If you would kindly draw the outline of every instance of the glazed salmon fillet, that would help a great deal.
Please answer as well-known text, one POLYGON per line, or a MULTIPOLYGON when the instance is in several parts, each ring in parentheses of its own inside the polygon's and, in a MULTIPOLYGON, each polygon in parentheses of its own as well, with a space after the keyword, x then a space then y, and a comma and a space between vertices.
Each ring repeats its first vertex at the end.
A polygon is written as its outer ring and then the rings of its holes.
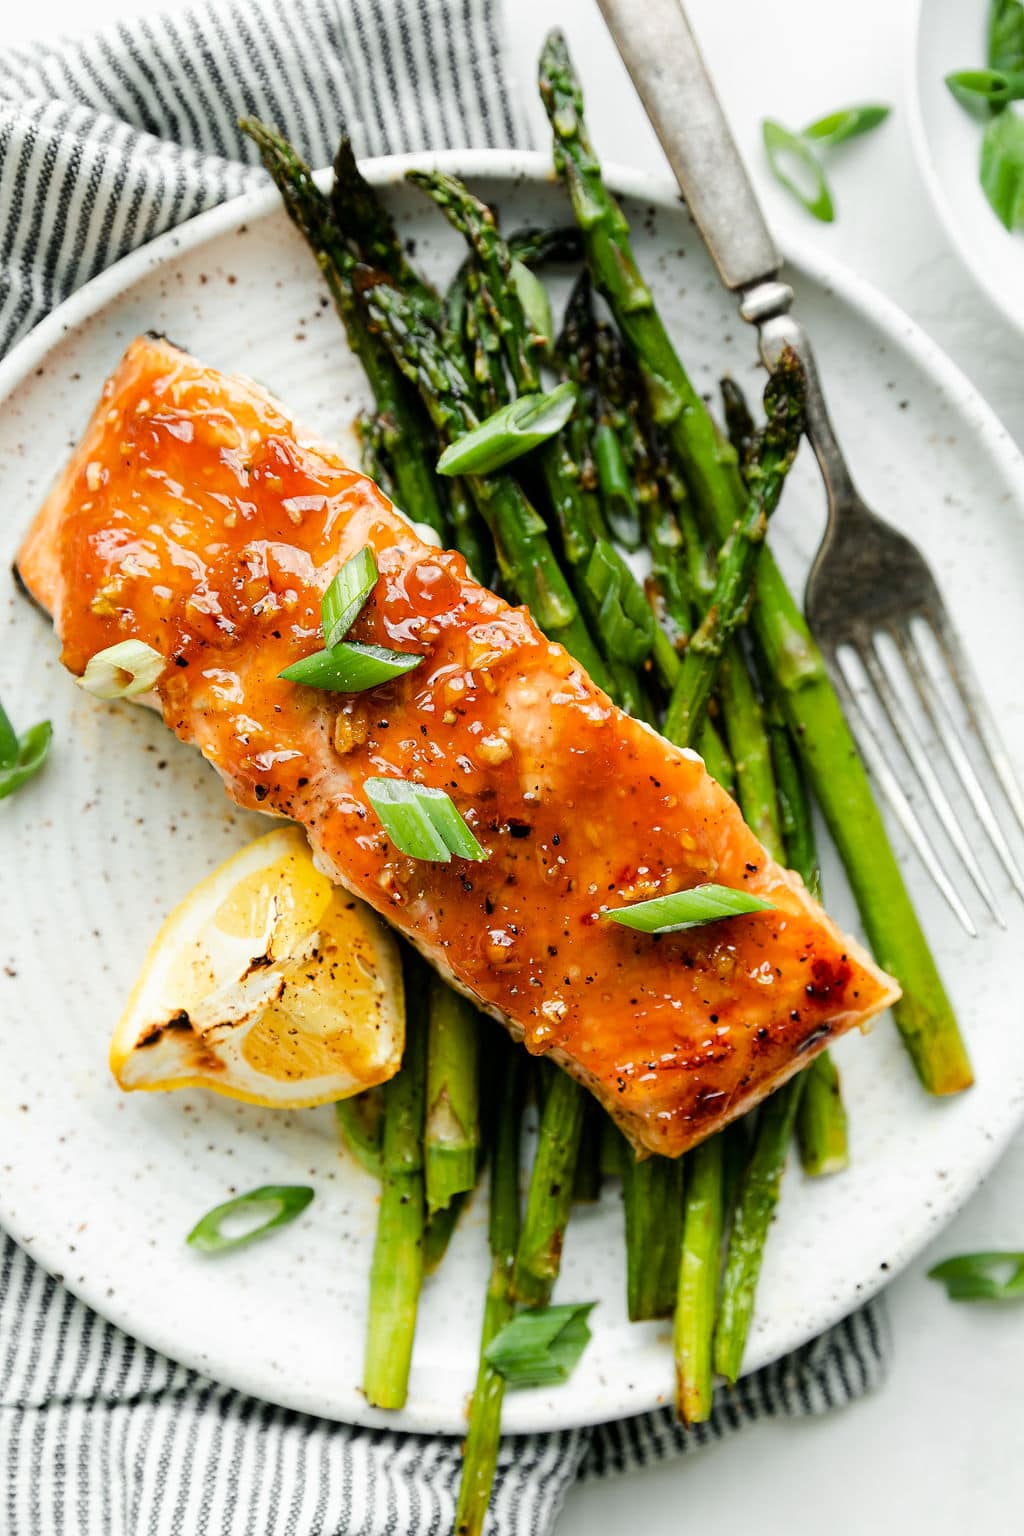
POLYGON ((899 989, 764 850, 700 760, 618 710, 562 647, 544 638, 525 609, 511 607, 472 578, 460 556, 428 545, 374 485, 327 447, 300 435, 281 407, 250 381, 217 373, 159 338, 139 338, 106 384, 91 422, 25 541, 17 566, 23 583, 54 619, 66 668, 80 676, 92 654, 128 637, 139 638, 168 659, 155 698, 170 729, 204 753, 236 803, 301 822, 323 870, 382 914, 442 972, 537 1054, 547 1053, 593 1091, 638 1148, 675 1156, 754 1105, 844 1030, 864 1025, 896 999, 899 989), (375 551, 380 577, 349 638, 424 655, 417 669, 369 693, 345 695, 308 689, 277 677, 283 668, 321 646, 320 597, 342 562, 366 544, 375 551), (484 862, 422 863, 395 851, 364 792, 365 779, 383 774, 446 789, 490 857, 484 862), (608 921, 607 910, 709 881, 750 891, 775 909, 657 938, 608 921))

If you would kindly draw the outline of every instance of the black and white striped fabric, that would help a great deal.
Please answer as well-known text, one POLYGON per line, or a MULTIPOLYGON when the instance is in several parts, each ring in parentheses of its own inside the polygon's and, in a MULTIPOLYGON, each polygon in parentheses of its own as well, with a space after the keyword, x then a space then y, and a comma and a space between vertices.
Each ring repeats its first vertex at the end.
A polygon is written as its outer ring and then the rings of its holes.
MULTIPOLYGON (((88 40, 0 53, 0 354, 58 303, 110 263, 164 230, 260 182, 254 149, 235 127, 240 112, 276 122, 316 165, 328 163, 343 124, 362 155, 426 148, 527 143, 523 119, 505 79, 497 0, 216 0, 208 5, 119 26, 88 40)), ((6 1536, 441 1536, 451 1530, 459 1467, 458 1443, 336 1425, 288 1412, 230 1391, 140 1346, 86 1308, 13 1243, 0 1235, 0 1526, 6 1536)), ((883 1375, 888 1346, 882 1313, 873 1305, 782 1362, 757 1373, 720 1401, 710 1424, 686 1433, 664 1411, 587 1431, 511 1439, 504 1446, 488 1529, 491 1536, 539 1536, 551 1530, 572 1480, 634 1469, 685 1453, 765 1416, 820 1414, 874 1387, 883 1375)))

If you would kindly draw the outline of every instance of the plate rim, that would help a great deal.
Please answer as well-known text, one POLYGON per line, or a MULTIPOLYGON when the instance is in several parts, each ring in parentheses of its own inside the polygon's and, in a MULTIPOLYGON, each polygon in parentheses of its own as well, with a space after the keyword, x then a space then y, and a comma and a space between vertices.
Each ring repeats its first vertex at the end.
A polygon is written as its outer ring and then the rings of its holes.
POLYGON ((1024 334, 1024 301, 1016 308, 1008 299, 1006 289, 990 273, 964 233, 962 221, 957 218, 938 172, 926 131, 919 81, 919 56, 926 6, 931 0, 915 0, 908 14, 904 69, 904 80, 907 116, 913 157, 926 188, 931 205, 949 242, 971 280, 998 312, 1007 318, 1017 331, 1024 334))
MULTIPOLYGON (((1010 480, 1022 487, 1008 503, 1007 515, 1024 520, 1024 456, 988 403, 953 361, 899 306, 847 267, 795 240, 783 243, 787 263, 870 321, 884 337, 925 371, 1010 480)), ((133 251, 84 285, 30 331, 0 364, 0 408, 63 338, 146 274, 242 224, 265 216, 280 203, 275 188, 256 188, 200 214, 133 251)), ((841 1302, 832 1299, 810 1325, 793 1325, 765 1359, 751 1360, 750 1371, 780 1358, 848 1315, 902 1271, 953 1217, 977 1189, 1024 1121, 1024 1103, 1007 1103, 1005 1117, 973 1159, 969 1175, 938 1199, 907 1240, 890 1253, 887 1272, 867 1275, 841 1302)), ((429 165, 467 177, 516 182, 553 180, 551 157, 543 151, 451 150, 378 157, 361 163, 374 185, 397 183, 409 167, 429 165)), ((333 1410, 309 1394, 285 1389, 264 1400, 326 1419, 397 1430, 461 1435, 464 1430, 425 1406, 386 1415, 369 1408, 357 1398, 343 1410, 333 1410)), ((630 1417, 665 1405, 664 1391, 638 1402, 634 1393, 589 1412, 567 1399, 568 1412, 541 1408, 516 1415, 510 1433, 571 1429, 617 1417, 630 1417)), ((84 1281, 64 1285, 83 1303, 145 1345, 209 1378, 211 1362, 151 1327, 138 1330, 110 1312, 108 1299, 84 1281)), ((611 164, 605 169, 609 185, 619 194, 674 209, 682 201, 675 183, 662 175, 611 164)), ((241 1392, 263 1399, 266 1383, 247 1380, 245 1364, 214 1379, 241 1392)), ((36 1232, 28 1255, 50 1274, 60 1273, 64 1254, 49 1253, 47 1241, 36 1232)), ((0 1224, 11 1220, 4 1190, 0 1184, 0 1224)))

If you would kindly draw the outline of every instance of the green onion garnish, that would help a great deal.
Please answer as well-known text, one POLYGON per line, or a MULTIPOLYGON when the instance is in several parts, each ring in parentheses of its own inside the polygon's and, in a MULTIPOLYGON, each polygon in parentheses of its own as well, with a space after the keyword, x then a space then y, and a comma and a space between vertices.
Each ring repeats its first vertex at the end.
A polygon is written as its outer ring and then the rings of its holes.
POLYGON ((344 637, 362 609, 378 578, 378 569, 373 551, 369 546, 364 546, 341 566, 324 594, 321 605, 321 617, 325 648, 300 659, 278 674, 280 678, 318 689, 350 693, 366 691, 411 671, 423 661, 423 656, 393 651, 380 646, 345 641, 344 637))
POLYGON ((956 71, 945 76, 945 83, 956 100, 975 115, 986 118, 1001 111, 1009 102, 1024 98, 1024 73, 1009 73, 1001 70, 985 69, 968 69, 956 71))
POLYGON ((989 203, 1005 227, 1011 231, 1024 227, 1024 119, 1006 111, 993 119, 986 128, 983 138, 980 163, 980 181, 989 203))
POLYGON ((526 394, 500 408, 478 425, 451 443, 437 462, 437 472, 446 475, 474 474, 483 475, 510 463, 557 434, 570 418, 576 403, 576 386, 569 380, 545 394, 526 394))
POLYGON ((827 180, 815 150, 829 149, 873 130, 886 120, 891 110, 888 106, 869 104, 840 109, 815 120, 797 134, 770 118, 762 120, 762 133, 765 150, 773 175, 813 216, 823 222, 834 220, 834 208, 827 180))
POLYGON ((270 1185, 260 1187, 214 1207, 199 1220, 188 1235, 187 1243, 205 1253, 219 1253, 239 1248, 296 1219, 314 1199, 314 1190, 306 1186, 288 1185, 270 1185), (242 1231, 225 1233, 224 1228, 227 1223, 237 1226, 240 1221, 242 1231))
POLYGON ((374 777, 365 780, 364 791, 397 851, 417 859, 434 862, 449 862, 452 856, 479 861, 487 859, 490 855, 480 844, 445 791, 395 778, 374 777))
POLYGON ((423 656, 396 652, 379 646, 344 641, 327 650, 318 651, 289 666, 279 674, 281 678, 315 688, 341 692, 362 692, 409 672, 423 661, 423 656))
POLYGON ((52 739, 52 727, 49 721, 40 722, 18 736, 0 703, 0 800, 14 793, 40 770, 48 754, 52 739))
POLYGON ((992 0, 988 19, 987 62, 992 69, 1007 71, 1024 70, 1024 9, 1019 0, 992 0))
POLYGON ((331 582, 322 599, 321 612, 325 647, 329 650, 343 639, 363 607, 378 578, 378 569, 373 551, 369 546, 363 546, 356 554, 346 560, 331 582))
POLYGON ((587 1319, 594 1304, 562 1304, 520 1312, 495 1335, 484 1352, 486 1362, 502 1376, 510 1389, 557 1385, 567 1380, 575 1368, 591 1337, 587 1319))
POLYGON ((990 1251, 951 1257, 928 1270, 928 1277, 939 1281, 945 1285, 949 1297, 954 1300, 990 1300, 1003 1301, 1024 1299, 1024 1251, 990 1251))
POLYGON ((831 147, 873 130, 884 122, 890 114, 891 108, 885 105, 863 105, 838 110, 816 120, 802 130, 802 137, 823 146, 831 147))
POLYGON ((79 686, 99 699, 107 700, 134 697, 150 690, 167 667, 165 660, 154 648, 137 639, 129 639, 101 650, 90 658, 81 677, 76 680, 79 686))
POLYGON ((771 904, 745 892, 710 883, 648 900, 605 913, 613 921, 649 934, 665 934, 683 930, 739 915, 774 910, 771 904))
POLYGON ((554 343, 554 326, 550 301, 545 286, 533 271, 516 257, 510 263, 510 276, 524 314, 533 336, 543 340, 546 350, 554 343))
POLYGON ((776 180, 798 200, 806 210, 821 222, 833 222, 834 208, 828 185, 821 165, 805 140, 776 121, 766 118, 762 123, 763 142, 770 168, 776 180))

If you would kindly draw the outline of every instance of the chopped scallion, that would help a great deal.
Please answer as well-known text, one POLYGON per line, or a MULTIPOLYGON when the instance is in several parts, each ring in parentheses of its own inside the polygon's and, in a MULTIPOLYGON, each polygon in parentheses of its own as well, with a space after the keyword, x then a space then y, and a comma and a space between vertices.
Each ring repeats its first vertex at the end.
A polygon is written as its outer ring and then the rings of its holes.
POLYGON ((81 677, 77 679, 79 686, 99 699, 107 700, 134 697, 150 690, 166 668, 167 662, 154 648, 137 639, 129 639, 106 648, 90 658, 81 677))
POLYGON ((364 605, 378 578, 378 568, 373 550, 367 544, 343 564, 329 585, 322 599, 321 609, 325 648, 329 650, 342 641, 364 605))
POLYGON ((534 272, 517 258, 513 258, 510 265, 510 275, 527 322, 533 335, 543 339, 546 348, 550 348, 554 340, 554 327, 550 300, 544 285, 534 272))
POLYGON ((449 862, 452 856, 479 861, 490 856, 480 844, 445 791, 395 778, 373 777, 365 781, 364 789, 385 830, 398 851, 416 859, 434 862, 449 862))
POLYGON ((832 222, 834 218, 834 206, 824 172, 812 150, 802 136, 792 132, 776 121, 766 118, 762 124, 763 143, 771 170, 777 181, 793 195, 809 213, 822 222, 832 222))
POLYGON ((568 1380, 592 1336, 587 1320, 594 1303, 588 1304, 563 1304, 522 1311, 501 1328, 485 1349, 484 1358, 491 1367, 503 1377, 509 1389, 556 1385, 568 1380))
POLYGON ((188 1244, 206 1253, 219 1253, 239 1248, 296 1219, 314 1199, 314 1190, 307 1186, 285 1185, 270 1185, 260 1187, 217 1206, 205 1214, 196 1224, 187 1237, 188 1244), (225 1231, 225 1226, 236 1229, 225 1231))
POLYGON ((477 426, 453 441, 437 461, 437 472, 446 475, 485 475, 512 462, 557 434, 571 417, 576 403, 576 385, 569 380, 545 394, 526 394, 501 407, 477 426))
POLYGON ((14 793, 40 770, 48 754, 52 739, 52 727, 49 721, 37 723, 19 735, 15 730, 0 703, 0 799, 6 798, 14 793))
POLYGON ((281 678, 318 689, 350 693, 366 691, 414 669, 424 660, 423 656, 396 652, 379 646, 343 641, 330 649, 318 651, 289 666, 279 674, 281 678))
POLYGON ((665 934, 687 929, 734 916, 772 910, 771 904, 745 892, 709 883, 607 912, 606 916, 618 923, 651 934, 665 934))
POLYGON ((999 1301, 1024 1300, 1024 1251, 990 1251, 951 1257, 928 1270, 928 1277, 939 1281, 945 1285, 949 1297, 954 1300, 992 1300, 999 1301))

